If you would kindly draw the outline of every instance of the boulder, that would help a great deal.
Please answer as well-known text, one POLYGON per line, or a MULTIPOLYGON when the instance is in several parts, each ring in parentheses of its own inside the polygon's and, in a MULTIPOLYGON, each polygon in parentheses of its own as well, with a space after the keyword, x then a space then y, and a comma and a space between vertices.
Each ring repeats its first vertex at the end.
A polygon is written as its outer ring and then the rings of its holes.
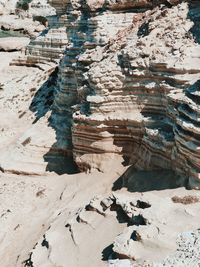
POLYGON ((8 51, 6 52, 13 51, 17 51, 21 50, 26 47, 29 43, 30 39, 25 37, 7 37, 3 38, 0 38, 0 51, 8 51))
POLYGON ((102 8, 105 3, 105 1, 103 0, 96 0, 98 1, 91 0, 87 0, 87 4, 89 8, 91 11, 95 11, 101 8, 102 8))

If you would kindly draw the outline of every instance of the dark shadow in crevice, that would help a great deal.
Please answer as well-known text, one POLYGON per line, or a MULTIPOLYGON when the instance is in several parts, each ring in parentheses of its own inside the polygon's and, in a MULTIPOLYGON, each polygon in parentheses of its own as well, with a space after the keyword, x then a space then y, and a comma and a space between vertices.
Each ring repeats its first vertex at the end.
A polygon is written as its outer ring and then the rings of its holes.
POLYGON ((105 261, 117 259, 117 255, 116 254, 113 250, 113 244, 111 244, 105 248, 104 249, 102 252, 102 260, 105 261))
POLYGON ((67 35, 71 45, 66 50, 63 60, 61 60, 60 65, 65 64, 64 78, 62 75, 62 67, 60 67, 60 73, 58 73, 58 77, 59 81, 57 85, 55 85, 56 91, 51 111, 51 115, 49 119, 49 124, 55 131, 56 137, 56 141, 44 156, 44 160, 48 162, 46 170, 49 171, 54 171, 60 174, 68 173, 69 174, 74 174, 78 172, 78 167, 74 161, 72 152, 73 148, 72 139, 72 124, 73 120, 72 115, 76 106, 82 104, 81 112, 85 113, 89 111, 88 103, 85 103, 83 98, 82 103, 78 97, 78 88, 83 87, 86 83, 84 76, 84 72, 88 70, 88 66, 81 64, 78 59, 80 55, 84 53, 86 49, 84 42, 93 43, 94 41, 93 31, 94 33, 96 25, 94 22, 91 28, 90 25, 90 14, 86 8, 86 1, 82 0, 81 5, 81 16, 79 20, 77 20, 77 15, 72 12, 73 8, 70 2, 67 5, 67 9, 66 13, 71 27, 67 28, 67 35), (60 85, 63 78, 62 83, 64 85, 60 85))
POLYGON ((132 224, 130 225, 137 225, 135 226, 143 225, 147 225, 147 220, 142 216, 144 215, 138 214, 140 215, 136 215, 132 217, 131 222, 132 224))
POLYGON ((32 259, 33 252, 32 251, 29 255, 29 258, 26 260, 21 263, 24 264, 24 267, 34 267, 32 259))
MULTIPOLYGON (((58 66, 56 68, 45 83, 43 84, 35 94, 32 100, 31 104, 29 108, 35 115, 35 119, 32 124, 34 124, 43 117, 50 111, 52 112, 52 107, 55 97, 55 89, 57 85, 58 71, 58 66)), ((67 173, 68 174, 73 174, 78 173, 78 168, 73 159, 72 154, 67 154, 65 150, 58 148, 54 143, 49 151, 43 156, 44 160, 47 164, 46 171, 54 172, 60 175, 67 173)), ((50 116, 49 121, 49 125, 56 131, 55 123, 52 122, 50 116)), ((58 138, 58 136, 55 137, 58 138)))
POLYGON ((141 237, 140 236, 137 232, 138 231, 133 231, 130 237, 131 240, 136 241, 141 241, 141 237))
POLYGON ((130 218, 127 215, 123 210, 122 207, 115 202, 111 205, 110 209, 111 211, 115 211, 116 213, 116 217, 118 221, 118 223, 123 224, 127 224, 128 226, 130 222, 130 218))
POLYGON ((137 36, 140 37, 144 37, 148 35, 149 35, 149 22, 146 22, 142 24, 138 30, 137 36))
POLYGON ((142 209, 150 208, 151 206, 152 205, 147 202, 141 201, 142 200, 137 200, 137 204, 136 207, 142 209))
POLYGON ((173 171, 169 170, 163 170, 145 171, 135 170, 134 166, 130 166, 125 173, 114 182, 112 190, 116 191, 126 187, 129 192, 145 192, 157 190, 161 190, 172 189, 182 187, 187 187, 188 179, 177 175, 173 171))
POLYGON ((192 28, 191 27, 190 32, 193 36, 196 42, 200 43, 200 1, 198 0, 193 0, 189 1, 189 8, 188 19, 190 19, 194 24, 192 28))
POLYGON ((46 237, 44 234, 43 237, 44 238, 41 244, 42 247, 47 247, 45 248, 49 249, 49 243, 46 239, 46 237))
POLYGON ((41 32, 39 36, 43 36, 42 37, 48 34, 49 30, 49 28, 47 28, 45 29, 41 32))
POLYGON ((51 107, 53 103, 54 99, 54 95, 57 78, 58 70, 58 68, 56 68, 53 73, 49 76, 48 80, 41 86, 34 96, 32 100, 31 104, 29 108, 35 115, 36 118, 35 119, 33 123, 35 123, 41 118, 45 116, 47 112, 51 110, 51 107))
POLYGON ((114 203, 111 205, 110 210, 116 212, 116 219, 117 219, 119 224, 127 224, 127 226, 131 226, 135 225, 137 226, 142 225, 146 225, 148 223, 147 221, 141 214, 130 217, 129 217, 123 209, 118 203, 117 205, 115 200, 114 203))
POLYGON ((64 151, 59 151, 53 148, 51 148, 44 156, 44 158, 45 162, 49 162, 48 163, 46 170, 46 171, 53 172, 54 172, 60 175, 65 174, 70 174, 70 175, 78 173, 78 168, 76 164, 73 159, 73 156, 67 155, 66 155, 64 151))
MULTIPOLYGON (((43 117, 50 111, 51 115, 48 121, 49 125, 55 132, 57 141, 61 139, 57 131, 56 122, 54 121, 52 119, 52 114, 54 113, 53 106, 55 100, 57 83, 58 81, 58 68, 57 66, 51 75, 50 75, 48 79, 39 89, 35 94, 29 108, 35 115, 34 124, 43 117)), ((67 153, 63 148, 59 146, 58 147, 56 142, 43 157, 45 162, 47 163, 46 171, 55 172, 60 175, 65 173, 70 174, 78 173, 78 169, 76 165, 73 160, 72 153, 67 153)), ((37 20, 46 25, 48 20, 50 26, 43 31, 39 36, 45 36, 48 32, 50 28, 55 28, 57 24, 59 24, 58 18, 57 14, 52 16, 44 17, 41 16, 33 18, 37 20)), ((36 88, 32 88, 33 93, 36 88)))

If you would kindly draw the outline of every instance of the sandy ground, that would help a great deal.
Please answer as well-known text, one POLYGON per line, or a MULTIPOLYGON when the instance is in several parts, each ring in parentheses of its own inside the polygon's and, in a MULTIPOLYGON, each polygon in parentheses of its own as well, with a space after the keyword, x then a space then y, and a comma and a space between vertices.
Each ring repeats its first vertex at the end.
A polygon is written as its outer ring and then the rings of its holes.
POLYGON ((0 224, 0 266, 14 266, 17 264, 17 260, 20 260, 36 242, 45 229, 47 229, 49 221, 54 211, 58 205, 60 195, 66 182, 66 179, 62 178, 55 183, 55 177, 36 177, 26 177, 20 176, 6 175, 0 177, 0 203, 1 201, 0 210, 1 217, 0 224))
MULTIPOLYGON (((73 212, 85 204, 94 196, 94 192, 98 194, 104 193, 110 189, 109 185, 114 177, 107 178, 107 177, 101 174, 91 175, 80 174, 71 176, 65 175, 60 176, 50 175, 45 177, 39 176, 31 176, 1 175, 0 178, 0 233, 0 266, 8 267, 9 266, 23 266, 22 262, 28 258, 28 254, 45 232, 60 212, 65 209, 67 203, 67 209, 73 212)), ((113 232, 110 231, 110 243, 117 232, 113 228, 113 232)), ((95 259, 98 263, 101 258, 101 255, 95 259)), ((103 234, 104 242, 108 241, 103 234)), ((105 244, 100 244, 103 250, 105 244)), ((102 235, 101 230, 98 234, 102 235)), ((118 226, 116 230, 120 230, 118 226)), ((71 247, 71 242, 68 243, 71 247)), ((95 258, 93 255, 93 261, 95 258)), ((64 260, 66 260, 64 255, 64 260)))

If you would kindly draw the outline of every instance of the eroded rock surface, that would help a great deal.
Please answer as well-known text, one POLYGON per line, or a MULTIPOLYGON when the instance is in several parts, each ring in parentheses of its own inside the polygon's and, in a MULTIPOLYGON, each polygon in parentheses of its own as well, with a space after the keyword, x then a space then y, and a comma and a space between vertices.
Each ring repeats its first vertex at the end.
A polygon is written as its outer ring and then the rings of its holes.
POLYGON ((30 38, 16 37, 7 37, 5 38, 0 38, 0 51, 5 51, 9 52, 12 51, 16 51, 20 50, 25 49, 25 48, 28 44, 30 40, 28 39, 30 38))
MULTIPOLYGON (((185 141, 180 140, 177 128, 184 123, 185 133, 191 131, 196 132, 194 127, 186 126, 186 119, 182 116, 181 121, 177 119, 177 114, 180 110, 180 105, 187 89, 199 79, 200 66, 199 53, 199 46, 192 32, 198 20, 195 12, 200 7, 184 3, 180 4, 176 1, 159 7, 136 14, 134 8, 128 13, 122 10, 116 14, 108 11, 102 14, 97 13, 90 17, 85 10, 78 7, 74 16, 79 16, 74 20, 86 28, 78 28, 73 24, 76 34, 70 40, 72 45, 67 51, 68 55, 63 59, 60 68, 61 81, 55 103, 56 109, 68 110, 68 119, 72 115, 71 107, 76 110, 73 114, 73 121, 65 119, 66 127, 65 133, 72 136, 73 156, 80 169, 95 169, 106 170, 108 159, 119 160, 129 164, 134 164, 136 168, 149 170, 162 169, 171 169, 182 175, 198 181, 199 171, 199 162, 192 160, 195 165, 190 167, 185 163, 188 159, 189 152, 181 150, 181 142, 186 145, 185 141), (112 29, 111 33, 101 31, 100 39, 98 35, 101 28, 106 29, 112 29), (105 20, 109 25, 105 26, 105 20), (116 23, 115 15, 118 19, 116 23)), ((189 141, 187 149, 198 151, 197 141, 189 141)), ((72 149, 70 137, 65 149, 72 149)), ((193 187, 193 181, 189 185, 193 187)))
POLYGON ((33 266, 38 267, 76 267, 101 266, 118 267, 199 266, 199 220, 200 198, 199 191, 187 190, 181 186, 198 189, 200 168, 199 140, 199 91, 200 57, 199 36, 200 6, 198 1, 159 0, 119 1, 65 0, 37 1, 30 2, 30 11, 17 14, 10 2, 0 1, 3 8, 0 24, 4 30, 20 30, 31 37, 30 43, 20 52, 0 52, 0 58, 3 63, 0 67, 0 110, 1 114, 0 137, 0 195, 1 199, 0 216, 0 266, 7 267, 33 266), (42 17, 43 25, 33 18, 38 15, 42 17), (93 171, 89 174, 78 173, 78 168, 82 171, 93 171), (131 165, 127 170, 123 165, 131 165))
MULTIPOLYGON (((60 212, 43 236, 38 242, 31 252, 29 260, 35 267, 51 262, 54 266, 58 265, 65 266, 66 258, 69 266, 106 266, 104 261, 109 261, 109 266, 165 266, 164 264, 174 262, 174 267, 185 259, 191 253, 190 244, 195 237, 192 233, 187 235, 187 231, 198 226, 198 221, 199 203, 189 203, 185 205, 181 203, 173 203, 172 198, 176 195, 183 198, 188 191, 181 189, 162 191, 156 194, 154 192, 131 194, 133 193, 120 192, 109 195, 97 195, 87 204, 82 208, 77 208, 72 211, 67 209, 60 212), (168 255, 175 252, 177 248, 177 252, 174 257, 163 259, 168 255), (177 239, 178 234, 184 231, 186 232, 177 239), (185 246, 189 249, 187 253, 183 253, 185 246), (102 263, 98 260, 102 256, 102 263), (183 258, 179 259, 181 252, 183 258), (188 244, 183 242, 187 239, 188 244), (88 248, 86 242, 90 244, 88 248)), ((198 252, 187 260, 189 264, 194 261, 195 265, 198 261, 198 252)), ((190 198, 200 195, 196 192, 191 192, 190 198)), ((198 245, 194 247, 198 250, 198 245)), ((28 266, 28 260, 25 266, 28 266)))

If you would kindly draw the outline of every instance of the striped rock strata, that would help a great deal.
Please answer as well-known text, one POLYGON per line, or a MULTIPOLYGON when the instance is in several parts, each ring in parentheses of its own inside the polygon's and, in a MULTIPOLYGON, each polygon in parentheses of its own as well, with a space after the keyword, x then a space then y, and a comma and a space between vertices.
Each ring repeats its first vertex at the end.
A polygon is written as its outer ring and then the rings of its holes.
MULTIPOLYGON (((185 99, 189 88, 199 79, 200 67, 200 48, 193 35, 199 19, 197 11, 199 7, 194 0, 189 7, 185 2, 170 8, 165 6, 141 13, 135 14, 135 10, 128 13, 119 13, 132 17, 132 21, 127 21, 128 26, 121 31, 119 26, 117 34, 110 36, 108 42, 91 49, 86 41, 82 46, 86 48, 78 58, 74 66, 75 71, 69 68, 68 76, 73 77, 72 90, 64 80, 63 73, 61 78, 63 85, 59 88, 65 88, 64 95, 70 89, 70 95, 74 92, 74 99, 63 106, 71 106, 78 102, 80 103, 74 107, 72 134, 74 159, 81 170, 96 168, 103 171, 110 165, 121 157, 124 164, 134 164, 136 168, 145 170, 168 169, 173 169, 179 174, 192 178, 199 179, 199 154, 197 138, 198 130, 195 120, 187 122, 184 116, 180 115, 183 109, 184 101, 188 101, 191 111, 196 108, 194 102, 185 99), (185 138, 181 137, 180 127, 185 128, 185 138), (89 67, 85 72, 81 69, 83 65, 89 67), (190 140, 187 144, 190 148, 185 148, 185 140, 190 140), (84 81, 80 79, 80 71, 84 76, 84 81), (83 97, 86 91, 87 97, 83 97)), ((102 16, 111 16, 114 20, 115 13, 106 12, 102 16)), ((87 20, 90 22, 98 19, 101 15, 97 15, 87 20)), ((69 61, 65 58, 63 62, 67 65, 69 61)), ((62 64, 61 72, 66 70, 62 64)), ((192 187, 194 182, 189 182, 192 187)), ((98 32, 97 26, 94 32, 98 32)), ((195 115, 197 121, 199 115, 195 115)), ((113 25, 109 25, 110 30, 113 25)))
POLYGON ((54 62, 58 64, 59 61, 63 56, 68 41, 65 28, 51 28, 51 27, 45 31, 39 36, 35 39, 31 41, 29 45, 27 47, 26 51, 27 59, 26 57, 27 64, 32 64, 50 62, 54 62))
MULTIPOLYGON (((60 61, 56 92, 50 120, 56 131, 57 141, 54 147, 66 154, 72 155, 80 170, 97 169, 103 171, 116 162, 125 164, 133 164, 137 169, 146 170, 157 170, 162 169, 173 170, 177 173, 190 179, 190 185, 196 187, 195 181, 199 179, 198 116, 198 103, 191 99, 190 89, 199 79, 200 68, 199 29, 199 6, 198 1, 190 1, 189 5, 180 1, 82 1, 78 0, 68 1, 59 1, 53 0, 49 3, 55 8, 58 16, 57 26, 66 27, 66 35, 60 34, 68 42, 64 58, 60 61)), ((30 45, 28 49, 30 55, 37 58, 37 53, 30 45)), ((41 51, 48 59, 48 48, 43 49, 41 45, 41 51)), ((62 54, 56 48, 53 54, 50 48, 53 57, 62 54)), ((54 29, 48 31, 54 42, 54 29)), ((34 41, 36 45, 40 43, 40 38, 34 41)))
POLYGON ((33 1, 30 3, 29 12, 33 18, 33 20, 40 20, 44 25, 40 25, 40 32, 37 37, 32 38, 30 42, 25 51, 25 55, 23 55, 16 59, 11 63, 14 65, 24 65, 33 66, 41 64, 55 63, 57 65, 63 56, 66 46, 68 43, 68 38, 66 32, 66 26, 60 15, 56 14, 56 9, 49 5, 48 1, 44 0, 40 2, 36 1, 33 1))
MULTIPOLYGON (((66 25, 69 44, 66 50, 65 55, 60 64, 59 69, 57 87, 51 120, 55 126, 57 134, 57 142, 56 147, 64 151, 71 156, 72 152, 71 127, 72 123, 72 114, 73 110, 79 108, 79 106, 75 106, 82 101, 85 102, 85 95, 89 93, 87 86, 87 76, 86 78, 90 63, 97 59, 88 58, 91 50, 95 48, 98 54, 99 50, 101 56, 101 47, 105 46, 108 42, 118 31, 123 29, 130 25, 132 20, 132 14, 127 14, 123 13, 119 14, 105 13, 93 17, 88 14, 88 10, 84 6, 82 10, 77 9, 73 9, 72 5, 69 4, 65 15, 61 16, 61 20, 66 25)), ((87 103, 81 107, 85 110, 87 110, 87 103)))

